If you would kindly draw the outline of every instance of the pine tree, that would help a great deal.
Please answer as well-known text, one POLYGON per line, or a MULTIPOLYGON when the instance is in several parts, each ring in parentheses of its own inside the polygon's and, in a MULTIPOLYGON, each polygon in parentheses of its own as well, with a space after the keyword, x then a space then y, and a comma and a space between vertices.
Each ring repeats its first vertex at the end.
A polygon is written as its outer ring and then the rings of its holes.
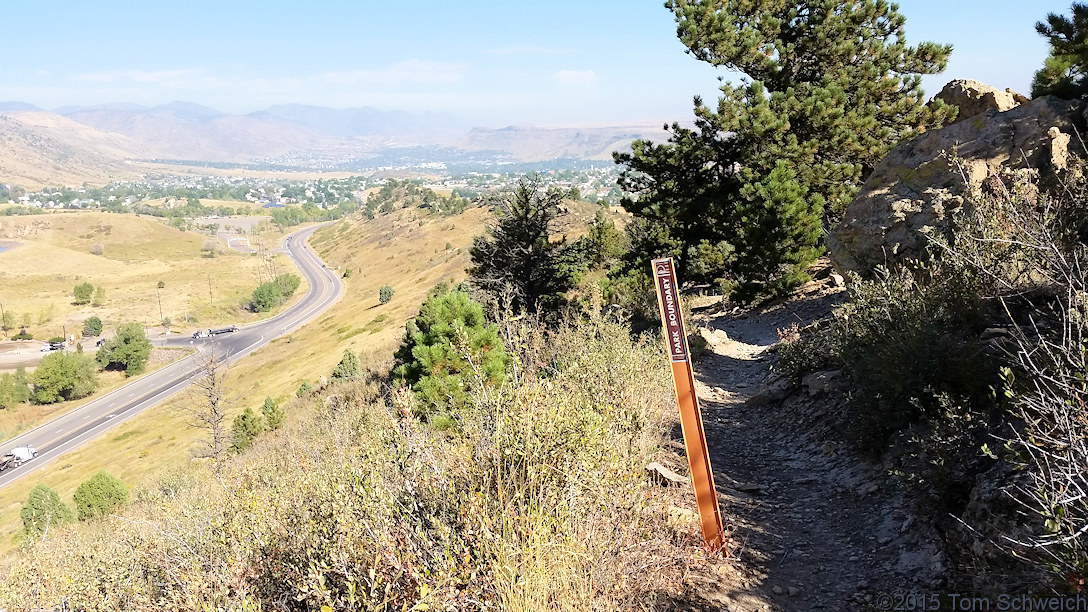
POLYGON ((587 262, 581 261, 578 253, 564 239, 551 241, 554 220, 560 215, 561 193, 555 191, 543 192, 535 177, 520 180, 512 197, 503 200, 497 205, 499 218, 489 229, 487 236, 476 236, 470 251, 472 266, 469 271, 473 283, 491 296, 499 304, 516 312, 538 313, 556 311, 564 302, 564 294, 575 285, 584 271, 587 262))
POLYGON ((262 409, 262 414, 266 428, 271 431, 279 429, 282 425, 285 418, 285 412, 282 406, 271 397, 266 397, 262 409))
POLYGON ((461 291, 446 291, 432 295, 421 307, 418 316, 407 324, 406 338, 395 356, 399 364, 394 371, 396 378, 411 386, 419 398, 425 413, 449 412, 463 405, 468 399, 468 389, 473 382, 495 386, 505 381, 505 369, 509 360, 495 326, 486 322, 482 306, 461 291))
POLYGON ((1050 13, 1045 22, 1038 22, 1035 27, 1037 32, 1048 40, 1050 47, 1050 54, 1044 61, 1044 67, 1035 73, 1032 85, 1032 96, 1053 95, 1064 98, 1075 98, 1088 91, 1088 5, 1080 3, 1073 3, 1071 9, 1071 17, 1050 13))
POLYGON ((256 414, 250 407, 246 407, 242 413, 236 416, 232 423, 232 440, 231 449, 236 453, 242 452, 250 447, 253 441, 264 429, 261 416, 256 414))
POLYGON ((697 59, 744 74, 740 84, 723 84, 717 105, 712 108, 695 98, 695 129, 667 125, 670 140, 662 145, 636 140, 630 154, 616 154, 615 161, 624 166, 619 185, 631 195, 623 204, 654 227, 629 226, 673 248, 673 252, 645 253, 626 267, 629 274, 653 256, 676 256, 681 282, 704 282, 713 277, 730 277, 744 288, 739 297, 750 298, 758 285, 766 292, 781 293, 805 279, 802 270, 818 253, 819 226, 833 224, 877 162, 897 141, 947 121, 956 111, 943 103, 923 104, 919 75, 942 71, 951 47, 929 43, 907 47, 903 32, 904 19, 895 6, 880 0, 670 0, 665 4, 675 15, 680 39, 697 59))
POLYGON ((763 182, 753 186, 752 196, 740 210, 740 231, 736 240, 738 254, 734 268, 734 274, 738 282, 734 295, 739 301, 748 301, 758 296, 779 294, 801 283, 807 278, 803 268, 820 254, 815 246, 821 234, 819 219, 821 204, 819 196, 810 198, 785 162, 780 161, 763 182))
POLYGON ((39 484, 32 489, 26 502, 20 512, 24 533, 29 538, 45 537, 50 530, 71 522, 74 518, 72 510, 60 498, 55 489, 39 484))
POLYGON ((358 377, 361 373, 361 365, 358 357, 354 352, 349 349, 345 349, 341 360, 331 373, 331 380, 346 380, 358 377))
POLYGON ((837 216, 875 165, 894 144, 925 129, 942 125, 956 110, 938 101, 924 105, 920 75, 942 72, 952 47, 926 42, 912 48, 905 43, 905 18, 896 5, 880 0, 669 0, 666 4, 677 20, 677 34, 693 56, 718 67, 743 73, 748 82, 738 86, 724 85, 716 112, 696 102, 696 114, 720 128, 719 135, 735 131, 741 140, 761 134, 761 139, 747 144, 743 161, 765 177, 779 160, 788 162, 804 188, 823 197, 833 216, 837 216), (742 107, 762 107, 760 114, 742 112, 742 107))

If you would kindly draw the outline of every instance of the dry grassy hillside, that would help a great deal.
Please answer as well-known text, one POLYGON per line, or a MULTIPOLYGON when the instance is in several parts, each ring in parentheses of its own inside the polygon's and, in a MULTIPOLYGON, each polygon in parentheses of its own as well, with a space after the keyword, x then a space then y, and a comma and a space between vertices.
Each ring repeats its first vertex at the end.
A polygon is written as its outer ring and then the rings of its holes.
POLYGON ((78 185, 84 182, 103 184, 112 180, 135 177, 138 173, 128 160, 144 156, 145 148, 123 136, 100 131, 54 114, 41 112, 0 113, 0 181, 30 189, 60 185, 78 185))
MULTIPOLYGON (((320 318, 288 336, 274 341, 230 368, 228 380, 232 410, 239 412, 246 407, 259 408, 266 397, 289 400, 304 380, 316 384, 319 378, 328 375, 347 348, 363 354, 364 361, 388 360, 403 334, 405 320, 415 315, 428 290, 442 279, 462 280, 468 260, 467 248, 475 234, 481 233, 490 212, 475 207, 458 216, 446 218, 425 217, 416 209, 403 209, 369 221, 357 214, 320 230, 310 242, 331 267, 350 268, 354 272, 345 280, 345 296, 320 318), (388 304, 379 304, 378 291, 382 284, 391 284, 397 292, 388 304)), ((188 426, 184 408, 195 400, 189 393, 183 393, 164 404, 147 411, 95 441, 5 489, 0 504, 0 550, 9 550, 16 546, 21 525, 18 513, 31 488, 40 482, 56 489, 68 500, 77 485, 99 469, 106 469, 131 486, 168 466, 191 460, 190 448, 202 433, 188 426)), ((245 264, 250 259, 242 255, 203 261, 245 264)), ((21 249, 0 254, 0 265, 4 258, 21 249)), ((288 413, 288 422, 304 416, 288 413)), ((154 283, 149 284, 150 296, 154 299, 154 283)), ((112 261, 97 257, 99 263, 112 261)), ((120 215, 103 215, 111 219, 120 215)))
MULTIPOLYGON (((210 259, 201 250, 209 237, 168 227, 154 218, 96 212, 78 212, 0 218, 0 240, 14 246, 0 254, 0 299, 18 326, 29 322, 28 331, 38 339, 62 334, 62 329, 78 334, 86 317, 99 316, 108 329, 131 320, 156 327, 164 316, 172 319, 177 332, 224 321, 241 322, 255 316, 241 308, 243 303, 262 278, 268 280, 268 263, 257 256, 225 251, 210 259), (86 282, 105 290, 106 298, 102 306, 72 304, 74 286, 86 282), (187 315, 196 320, 188 327, 181 320, 187 315), (92 254, 96 244, 102 246, 102 255, 92 254), (157 291, 159 280, 166 285, 157 291)), ((294 270, 285 256, 275 255, 277 270, 294 270)), ((269 244, 278 243, 278 234, 265 241, 269 244)))

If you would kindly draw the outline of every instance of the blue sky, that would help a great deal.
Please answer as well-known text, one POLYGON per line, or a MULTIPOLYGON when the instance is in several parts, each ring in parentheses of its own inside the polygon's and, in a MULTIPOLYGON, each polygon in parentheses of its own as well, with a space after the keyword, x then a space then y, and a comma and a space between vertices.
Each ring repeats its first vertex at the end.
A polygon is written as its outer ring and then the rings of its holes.
MULTIPOLYGON (((495 127, 509 124, 589 125, 689 119, 692 95, 715 98, 719 72, 683 53, 671 16, 659 0, 560 0, 447 2, 428 0, 377 2, 370 0, 185 0, 6 0, 0 100, 29 102, 44 108, 122 102, 151 105, 182 99, 232 113, 246 113, 278 103, 449 112, 476 125, 495 127)), ((946 73, 923 80, 929 95, 951 78, 971 78, 1025 92, 1048 50, 1032 26, 1049 12, 1068 13, 1070 2, 1053 0, 901 0, 909 43, 930 40, 956 46, 946 73)))

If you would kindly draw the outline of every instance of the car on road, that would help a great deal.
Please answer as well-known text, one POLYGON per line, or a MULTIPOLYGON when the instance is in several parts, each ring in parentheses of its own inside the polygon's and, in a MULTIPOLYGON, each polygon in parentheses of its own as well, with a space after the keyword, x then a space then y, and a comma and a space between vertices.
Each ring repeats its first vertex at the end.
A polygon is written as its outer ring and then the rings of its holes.
POLYGON ((0 458, 0 471, 12 467, 17 467, 30 460, 36 457, 38 453, 35 447, 29 446, 16 447, 0 458))

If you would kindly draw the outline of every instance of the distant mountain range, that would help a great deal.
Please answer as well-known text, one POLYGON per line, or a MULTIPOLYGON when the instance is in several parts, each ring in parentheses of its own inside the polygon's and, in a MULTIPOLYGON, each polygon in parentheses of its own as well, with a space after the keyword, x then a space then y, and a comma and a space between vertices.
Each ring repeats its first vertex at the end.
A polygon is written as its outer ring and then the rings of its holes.
MULTIPOLYGON (((279 105, 245 115, 232 115, 192 103, 178 102, 152 107, 129 104, 113 104, 89 107, 63 107, 48 111, 23 102, 0 102, 0 129, 6 134, 21 134, 4 142, 0 154, 0 183, 17 182, 26 172, 15 172, 13 160, 37 159, 46 167, 61 170, 72 159, 88 166, 75 173, 81 175, 93 167, 122 168, 125 163, 151 159, 245 164, 274 159, 347 159, 364 157, 375 152, 398 147, 434 146, 469 152, 490 151, 506 154, 516 161, 535 162, 559 158, 608 159, 612 151, 626 149, 634 138, 662 138, 661 124, 647 125, 575 128, 551 128, 512 126, 499 129, 476 128, 448 113, 413 113, 365 108, 338 109, 294 104, 279 105)), ((34 182, 41 180, 42 172, 36 172, 34 182)), ((113 173, 105 170, 94 176, 113 173)))

